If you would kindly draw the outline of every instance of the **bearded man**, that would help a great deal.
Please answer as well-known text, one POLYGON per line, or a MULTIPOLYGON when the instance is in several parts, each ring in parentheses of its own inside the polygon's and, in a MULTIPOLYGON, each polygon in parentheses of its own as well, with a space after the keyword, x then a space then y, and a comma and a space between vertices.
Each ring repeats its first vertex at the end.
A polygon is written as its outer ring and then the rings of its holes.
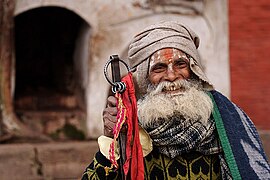
MULTIPOLYGON (((140 141, 143 153, 144 171, 144 179, 270 179, 270 169, 257 132, 252 122, 244 112, 220 93, 214 90, 213 86, 203 72, 200 63, 200 59, 197 49, 199 45, 199 38, 192 30, 178 22, 169 21, 149 26, 135 37, 129 47, 129 62, 134 71, 133 75, 136 92, 140 130, 140 141)), ((83 179, 119 179, 119 171, 114 168, 109 160, 109 147, 112 141, 113 134, 112 130, 116 122, 117 107, 115 97, 110 96, 103 113, 104 129, 104 136, 99 137, 98 141, 100 149, 93 161, 88 167, 83 175, 83 179)), ((119 157, 117 148, 115 154, 119 157)))

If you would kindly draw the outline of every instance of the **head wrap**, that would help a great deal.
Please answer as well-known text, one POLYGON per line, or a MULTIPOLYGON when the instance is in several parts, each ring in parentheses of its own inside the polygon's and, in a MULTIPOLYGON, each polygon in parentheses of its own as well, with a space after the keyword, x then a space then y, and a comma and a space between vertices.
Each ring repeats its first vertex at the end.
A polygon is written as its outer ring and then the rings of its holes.
POLYGON ((190 67, 193 73, 199 77, 203 82, 203 87, 207 89, 213 89, 213 87, 204 73, 200 64, 200 57, 197 50, 200 41, 198 36, 189 28, 178 22, 172 21, 168 21, 162 22, 152 25, 146 28, 141 32, 135 36, 131 43, 129 47, 128 55, 129 63, 130 67, 135 71, 135 81, 138 85, 139 93, 142 94, 146 93, 148 83, 149 58, 152 54, 161 49, 166 48, 175 48, 180 50, 184 52, 190 56, 190 67))

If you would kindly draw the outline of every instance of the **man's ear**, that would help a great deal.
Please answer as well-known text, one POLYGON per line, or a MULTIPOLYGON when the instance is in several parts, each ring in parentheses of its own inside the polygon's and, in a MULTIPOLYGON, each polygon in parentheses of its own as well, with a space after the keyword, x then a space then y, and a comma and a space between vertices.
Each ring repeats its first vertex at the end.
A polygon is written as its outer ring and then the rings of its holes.
POLYGON ((193 80, 200 81, 200 79, 190 68, 190 79, 193 80))
POLYGON ((196 48, 198 49, 200 41, 199 37, 197 35, 193 40, 194 43, 196 48))

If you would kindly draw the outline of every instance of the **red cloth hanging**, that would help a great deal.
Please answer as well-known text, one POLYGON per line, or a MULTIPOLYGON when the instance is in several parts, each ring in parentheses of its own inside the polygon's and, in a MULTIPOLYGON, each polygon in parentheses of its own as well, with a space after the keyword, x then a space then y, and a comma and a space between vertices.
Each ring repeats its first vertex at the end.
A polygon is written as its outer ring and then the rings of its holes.
MULTIPOLYGON (((132 78, 132 73, 128 73, 122 80, 126 85, 126 90, 122 94, 118 93, 116 94, 118 111, 117 118, 117 122, 114 128, 114 140, 116 140, 119 134, 121 128, 124 123, 126 123, 128 127, 127 133, 126 150, 126 160, 123 169, 126 176, 130 170, 131 180, 144 180, 144 171, 143 156, 142 147, 140 143, 139 134, 139 129, 137 111, 137 104, 134 85, 132 78)), ((110 147, 110 159, 112 163, 116 167, 118 167, 117 163, 114 156, 114 141, 110 147)))

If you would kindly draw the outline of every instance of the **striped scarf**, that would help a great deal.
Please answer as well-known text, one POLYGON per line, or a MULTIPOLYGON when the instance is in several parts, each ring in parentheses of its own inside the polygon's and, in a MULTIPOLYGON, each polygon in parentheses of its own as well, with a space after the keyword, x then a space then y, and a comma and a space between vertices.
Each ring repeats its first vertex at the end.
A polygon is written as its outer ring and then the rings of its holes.
POLYGON ((195 121, 190 119, 184 119, 183 116, 175 114, 174 116, 167 119, 159 119, 158 123, 153 126, 149 127, 144 127, 148 132, 150 136, 153 141, 153 145, 157 147, 160 153, 164 154, 171 158, 178 156, 184 153, 187 153, 193 151, 197 151, 202 153, 206 155, 218 153, 222 151, 221 147, 219 146, 219 142, 217 137, 215 133, 215 124, 213 119, 210 117, 208 121, 205 126, 199 119, 195 121))

